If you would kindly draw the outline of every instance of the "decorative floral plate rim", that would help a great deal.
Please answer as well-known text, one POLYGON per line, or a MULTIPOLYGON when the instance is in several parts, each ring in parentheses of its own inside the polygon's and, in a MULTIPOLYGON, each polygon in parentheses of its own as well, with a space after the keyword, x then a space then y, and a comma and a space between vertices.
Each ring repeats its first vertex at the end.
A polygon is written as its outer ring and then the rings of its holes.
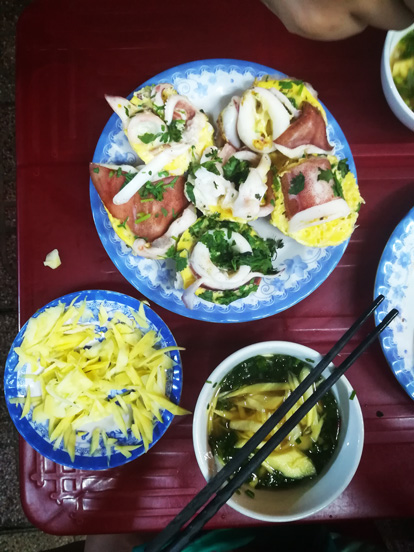
MULTIPOLYGON (((134 256, 114 231, 97 192, 90 181, 90 194, 92 214, 99 237, 111 260, 124 277, 139 291, 148 298, 168 310, 189 318, 219 323, 245 322, 264 318, 276 314, 293 306, 308 296, 322 284, 338 264, 350 240, 337 246, 325 248, 306 248, 279 233, 280 237, 292 248, 292 255, 281 264, 282 276, 275 279, 263 278, 258 291, 247 298, 224 306, 198 300, 192 310, 186 308, 181 299, 182 290, 174 290, 173 279, 174 270, 172 261, 160 260, 155 261, 134 256)), ((255 77, 261 77, 268 74, 282 78, 286 75, 272 68, 257 63, 231 59, 207 59, 183 64, 166 70, 139 85, 136 89, 148 85, 168 81, 194 101, 194 94, 198 99, 198 107, 204 107, 199 102, 205 97, 209 97, 206 91, 209 85, 218 86, 217 79, 222 79, 221 87, 228 86, 223 97, 230 98, 243 82, 246 89, 255 77)), ((117 114, 112 114, 101 134, 93 158, 93 162, 133 163, 137 158, 133 151, 125 152, 125 143, 118 143, 122 138, 122 128, 117 114)), ((335 154, 342 158, 347 158, 350 169, 356 177, 356 170, 352 154, 343 132, 331 114, 321 102, 327 114, 329 139, 335 146, 335 154)))
POLYGON ((414 320, 409 306, 414 298, 414 208, 412 208, 405 217, 401 220, 392 233, 383 251, 377 271, 374 288, 374 296, 384 295, 385 299, 375 312, 375 323, 379 324, 392 307, 399 309, 399 317, 380 334, 380 342, 385 357, 396 379, 410 397, 414 400, 414 320))
MULTIPOLYGON (((109 463, 102 445, 97 450, 98 455, 92 456, 85 454, 85 447, 79 446, 77 440, 76 454, 73 462, 61 444, 55 451, 52 444, 47 438, 47 422, 41 423, 31 421, 31 412, 28 417, 21 419, 22 407, 11 403, 10 399, 17 396, 18 388, 22 385, 15 370, 18 360, 18 356, 14 349, 21 344, 30 319, 37 316, 47 309, 62 303, 68 305, 76 298, 76 304, 86 299, 88 308, 98 309, 101 304, 108 308, 127 311, 131 309, 137 312, 141 302, 136 299, 121 293, 103 290, 86 290, 68 294, 53 300, 38 310, 22 327, 14 340, 6 361, 4 379, 4 390, 6 402, 11 418, 20 434, 32 448, 47 458, 57 463, 71 468, 89 470, 102 470, 122 465, 136 459, 146 452, 142 443, 137 449, 131 451, 131 455, 128 459, 120 452, 113 451, 109 463)), ((182 388, 182 367, 179 351, 171 351, 169 354, 174 363, 168 382, 167 395, 172 401, 178 404, 180 400, 182 388)), ((176 346, 175 340, 170 330, 162 320, 151 308, 144 304, 145 313, 150 329, 156 330, 161 338, 160 347, 176 346)), ((169 427, 174 416, 165 409, 162 414, 163 423, 156 421, 154 425, 154 438, 149 448, 156 444, 169 427)), ((127 439, 124 444, 137 445, 136 440, 129 430, 127 439)), ((123 436, 119 430, 119 437, 123 436)))

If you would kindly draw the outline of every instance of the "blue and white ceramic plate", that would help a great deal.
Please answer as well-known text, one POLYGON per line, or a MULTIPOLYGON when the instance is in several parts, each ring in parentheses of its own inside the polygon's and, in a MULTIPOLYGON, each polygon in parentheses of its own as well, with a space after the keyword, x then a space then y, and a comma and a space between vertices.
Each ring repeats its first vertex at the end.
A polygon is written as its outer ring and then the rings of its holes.
MULTIPOLYGON (((90 454, 90 432, 77 437, 74 462, 61 444, 56 450, 48 435, 48 421, 40 423, 32 420, 33 407, 26 418, 20 419, 23 406, 14 404, 9 400, 16 397, 25 397, 30 380, 24 377, 27 365, 16 370, 18 358, 15 348, 21 345, 27 328, 27 321, 14 340, 6 362, 4 381, 5 398, 11 418, 22 437, 39 453, 59 464, 78 469, 100 470, 121 465, 133 460, 145 452, 142 441, 138 441, 129 430, 126 438, 119 429, 106 431, 109 437, 117 438, 119 444, 139 447, 131 452, 129 459, 113 449, 109 462, 101 436, 99 446, 92 457, 90 454)), ((35 313, 34 318, 47 309, 62 303, 67 306, 76 298, 75 306, 79 304, 85 299, 88 313, 81 321, 86 323, 98 320, 99 308, 103 305, 110 318, 117 310, 130 317, 131 313, 138 311, 140 304, 138 300, 119 293, 100 290, 90 290, 69 294, 51 302, 35 313)), ((168 353, 172 359, 174 366, 167 378, 166 394, 172 402, 179 404, 182 387, 182 369, 179 351, 172 351, 168 353)), ((140 329, 145 333, 151 329, 156 331, 160 337, 158 347, 162 348, 177 345, 169 329, 154 311, 144 304, 148 327, 140 329)), ((173 416, 170 412, 163 410, 162 421, 155 421, 152 447, 163 435, 171 423, 173 416)))
POLYGON ((380 341, 384 354, 395 376, 410 397, 414 399, 414 261, 414 207, 397 226, 388 241, 381 257, 376 277, 374 295, 384 294, 385 299, 375 312, 375 319, 377 325, 392 308, 397 308, 400 314, 398 318, 380 334, 380 341))
MULTIPOLYGON (((227 306, 217 305, 198 299, 192 310, 187 309, 182 302, 182 291, 174 288, 175 271, 173 262, 164 260, 150 260, 133 255, 130 248, 118 237, 112 228, 105 210, 97 192, 90 182, 90 192, 92 213, 99 236, 113 263, 131 284, 148 298, 171 311, 190 318, 215 322, 244 322, 271 316, 294 305, 312 293, 331 273, 343 255, 348 243, 323 249, 306 247, 284 236, 267 222, 266 237, 283 238, 284 247, 278 255, 277 266, 282 270, 277 278, 263 278, 258 291, 227 306)), ((286 75, 266 66, 238 60, 215 59, 192 62, 172 68, 161 73, 137 87, 165 82, 171 82, 180 94, 185 95, 199 108, 203 109, 210 117, 210 121, 214 124, 218 115, 233 95, 238 94, 250 86, 255 79, 270 74, 282 79, 286 75)), ((130 146, 122 129, 120 119, 113 113, 102 133, 95 151, 93 161, 97 163, 138 164, 138 158, 130 146)), ((350 169, 356 175, 354 161, 344 134, 326 107, 329 140, 334 146, 336 155, 340 158, 347 158, 350 169)))

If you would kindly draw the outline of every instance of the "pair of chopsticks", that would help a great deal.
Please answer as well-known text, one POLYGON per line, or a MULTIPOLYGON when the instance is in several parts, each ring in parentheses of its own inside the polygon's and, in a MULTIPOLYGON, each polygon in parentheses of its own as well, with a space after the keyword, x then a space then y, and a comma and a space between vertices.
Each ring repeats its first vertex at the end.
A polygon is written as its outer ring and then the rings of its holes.
POLYGON ((179 552, 192 540, 202 528, 230 498, 239 487, 247 480, 249 476, 283 440, 309 411, 373 342, 398 314, 396 309, 391 310, 377 327, 362 341, 339 367, 332 371, 331 375, 319 385, 311 395, 269 440, 249 459, 258 446, 298 401, 309 387, 313 385, 336 356, 369 318, 384 298, 381 294, 374 301, 370 307, 362 314, 318 364, 312 369, 310 373, 263 425, 240 450, 209 482, 169 524, 162 532, 145 547, 145 552, 179 552), (182 530, 183 526, 193 517, 195 518, 182 530), (196 517, 197 512, 204 507, 196 517))

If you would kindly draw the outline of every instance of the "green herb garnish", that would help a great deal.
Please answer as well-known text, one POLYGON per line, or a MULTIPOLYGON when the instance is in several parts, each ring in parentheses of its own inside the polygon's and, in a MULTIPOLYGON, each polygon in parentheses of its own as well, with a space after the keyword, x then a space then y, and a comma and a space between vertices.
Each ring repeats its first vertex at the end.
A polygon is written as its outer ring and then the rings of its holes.
POLYGON ((194 204, 196 203, 194 192, 194 185, 189 182, 186 182, 185 187, 185 192, 189 200, 194 204))
POLYGON ((326 170, 319 168, 319 173, 317 179, 318 181, 322 180, 323 181, 329 182, 332 178, 333 180, 333 173, 331 169, 326 169, 326 170))
POLYGON ((186 268, 188 264, 187 253, 185 252, 180 252, 176 250, 174 246, 171 246, 167 251, 165 255, 165 258, 170 258, 174 260, 176 264, 176 268, 177 272, 180 272, 186 268))
POLYGON ((248 162, 244 160, 241 160, 233 156, 232 156, 223 167, 223 172, 224 178, 231 182, 235 184, 236 189, 238 189, 241 183, 245 182, 249 174, 250 167, 248 162))
POLYGON ((126 230, 126 224, 129 218, 128 215, 125 220, 121 223, 116 226, 120 228, 125 228, 126 230))
POLYGON ((138 224, 144 221, 149 219, 151 216, 151 214, 149 214, 139 213, 140 216, 135 220, 135 223, 138 224))
POLYGON ((153 133, 146 133, 142 135, 138 135, 138 139, 145 144, 148 144, 156 140, 160 134, 160 133, 155 134, 153 133))
POLYGON ((305 184, 305 178, 302 172, 299 172, 296 176, 291 179, 289 190, 289 194, 296 195, 303 191, 305 184))

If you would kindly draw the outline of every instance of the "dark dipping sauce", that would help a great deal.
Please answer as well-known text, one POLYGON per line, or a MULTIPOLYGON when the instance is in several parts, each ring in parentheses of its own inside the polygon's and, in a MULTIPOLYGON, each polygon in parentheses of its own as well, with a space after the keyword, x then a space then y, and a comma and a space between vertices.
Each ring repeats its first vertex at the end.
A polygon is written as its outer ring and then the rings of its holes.
MULTIPOLYGON (((229 426, 231 421, 213 411, 218 411, 237 416, 240 409, 240 399, 238 407, 234 402, 234 398, 228 398, 221 396, 253 384, 268 383, 283 383, 287 384, 296 378, 296 383, 305 377, 303 370, 312 370, 312 364, 288 355, 276 355, 271 354, 252 357, 237 365, 217 386, 215 397, 209 406, 209 445, 214 453, 224 465, 241 450, 235 446, 240 439, 240 433, 229 426)), ((323 419, 322 427, 315 442, 307 435, 285 444, 285 450, 300 449, 298 454, 303 453, 305 465, 309 458, 314 467, 313 473, 309 476, 309 471, 296 477, 288 477, 283 472, 276 469, 266 469, 263 464, 253 473, 249 481, 251 486, 257 488, 280 488, 299 484, 308 481, 318 475, 331 458, 337 445, 340 425, 340 420, 337 402, 332 392, 328 392, 318 403, 316 407, 318 412, 314 419, 323 419)), ((254 415, 254 411, 248 408, 241 407, 242 412, 247 416, 254 415)), ((288 394, 292 391, 288 389, 282 392, 288 394)))

